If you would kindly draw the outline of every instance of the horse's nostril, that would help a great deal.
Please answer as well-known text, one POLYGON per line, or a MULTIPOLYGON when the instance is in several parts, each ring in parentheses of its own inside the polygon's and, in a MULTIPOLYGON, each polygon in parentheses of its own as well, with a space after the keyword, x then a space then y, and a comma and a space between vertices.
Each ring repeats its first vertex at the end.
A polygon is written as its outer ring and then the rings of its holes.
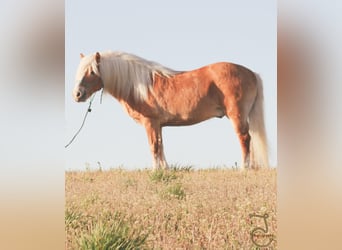
POLYGON ((80 98, 79 97, 81 96, 81 92, 79 90, 76 94, 76 97, 80 98))

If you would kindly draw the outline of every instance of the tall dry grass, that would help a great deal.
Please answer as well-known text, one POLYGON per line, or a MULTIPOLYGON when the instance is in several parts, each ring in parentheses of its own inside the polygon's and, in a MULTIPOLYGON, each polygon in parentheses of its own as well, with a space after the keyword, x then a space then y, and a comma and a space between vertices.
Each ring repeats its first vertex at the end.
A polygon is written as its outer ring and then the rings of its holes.
POLYGON ((258 245, 271 242, 265 249, 276 249, 276 169, 243 172, 227 169, 192 170, 188 168, 178 168, 167 172, 162 171, 152 172, 148 170, 142 170, 128 171, 120 169, 105 171, 66 172, 66 249, 120 249, 117 244, 122 244, 122 249, 258 249, 258 245), (267 232, 258 230, 259 235, 254 235, 254 243, 251 238, 251 232, 258 227, 264 229, 267 222, 267 232), (257 217, 251 217, 250 214, 264 215, 266 212, 269 216, 266 221, 257 217))

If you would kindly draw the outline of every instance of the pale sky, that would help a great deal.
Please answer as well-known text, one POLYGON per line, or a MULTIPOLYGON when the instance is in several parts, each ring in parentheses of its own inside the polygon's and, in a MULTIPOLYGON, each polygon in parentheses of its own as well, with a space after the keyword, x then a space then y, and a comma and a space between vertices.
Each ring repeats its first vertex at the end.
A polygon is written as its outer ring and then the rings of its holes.
MULTIPOLYGON (((269 146, 270 166, 277 166, 277 89, 276 40, 277 12, 276 1, 229 1, 225 0, 201 1, 196 0, 184 1, 177 0, 165 2, 148 0, 144 1, 65 1, 65 35, 65 102, 66 128, 65 145, 81 125, 88 103, 75 103, 71 95, 81 52, 86 54, 108 50, 119 50, 134 54, 176 70, 192 70, 214 62, 225 61, 241 64, 260 74, 263 80, 265 104, 265 120, 269 146)), ((102 104, 99 103, 100 92, 98 93, 84 127, 76 139, 66 150, 66 170, 74 169, 97 168, 99 162, 102 168, 107 169, 120 166, 126 169, 151 167, 152 160, 144 128, 127 115, 119 103, 109 95, 104 95, 102 104)), ((181 127, 164 127, 163 133, 165 156, 169 164, 192 165, 196 168, 223 166, 231 167, 236 162, 241 163, 241 149, 236 135, 229 120, 215 118, 193 126, 181 127)))

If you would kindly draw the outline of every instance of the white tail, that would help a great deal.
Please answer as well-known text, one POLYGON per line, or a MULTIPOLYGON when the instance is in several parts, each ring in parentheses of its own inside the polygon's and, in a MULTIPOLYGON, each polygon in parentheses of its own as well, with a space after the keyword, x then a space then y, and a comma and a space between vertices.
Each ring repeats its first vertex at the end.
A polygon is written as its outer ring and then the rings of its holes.
POLYGON ((263 87, 262 80, 259 75, 255 73, 257 80, 257 95, 253 106, 250 112, 249 117, 249 130, 251 138, 250 145, 250 166, 253 168, 265 167, 269 167, 268 154, 267 141, 264 120, 264 110, 263 103, 264 99, 263 94, 263 87))

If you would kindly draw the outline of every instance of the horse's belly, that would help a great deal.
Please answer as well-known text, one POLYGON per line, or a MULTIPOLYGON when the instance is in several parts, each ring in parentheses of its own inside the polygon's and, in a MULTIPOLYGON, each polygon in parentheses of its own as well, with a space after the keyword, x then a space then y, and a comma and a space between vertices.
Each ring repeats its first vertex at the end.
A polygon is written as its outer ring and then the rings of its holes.
POLYGON ((165 117, 160 120, 163 120, 162 124, 166 126, 179 126, 192 125, 209 119, 215 117, 221 118, 225 115, 225 111, 222 107, 214 105, 209 105, 211 106, 200 106, 190 110, 186 108, 182 110, 184 112, 174 112, 176 113, 165 112, 165 117))

